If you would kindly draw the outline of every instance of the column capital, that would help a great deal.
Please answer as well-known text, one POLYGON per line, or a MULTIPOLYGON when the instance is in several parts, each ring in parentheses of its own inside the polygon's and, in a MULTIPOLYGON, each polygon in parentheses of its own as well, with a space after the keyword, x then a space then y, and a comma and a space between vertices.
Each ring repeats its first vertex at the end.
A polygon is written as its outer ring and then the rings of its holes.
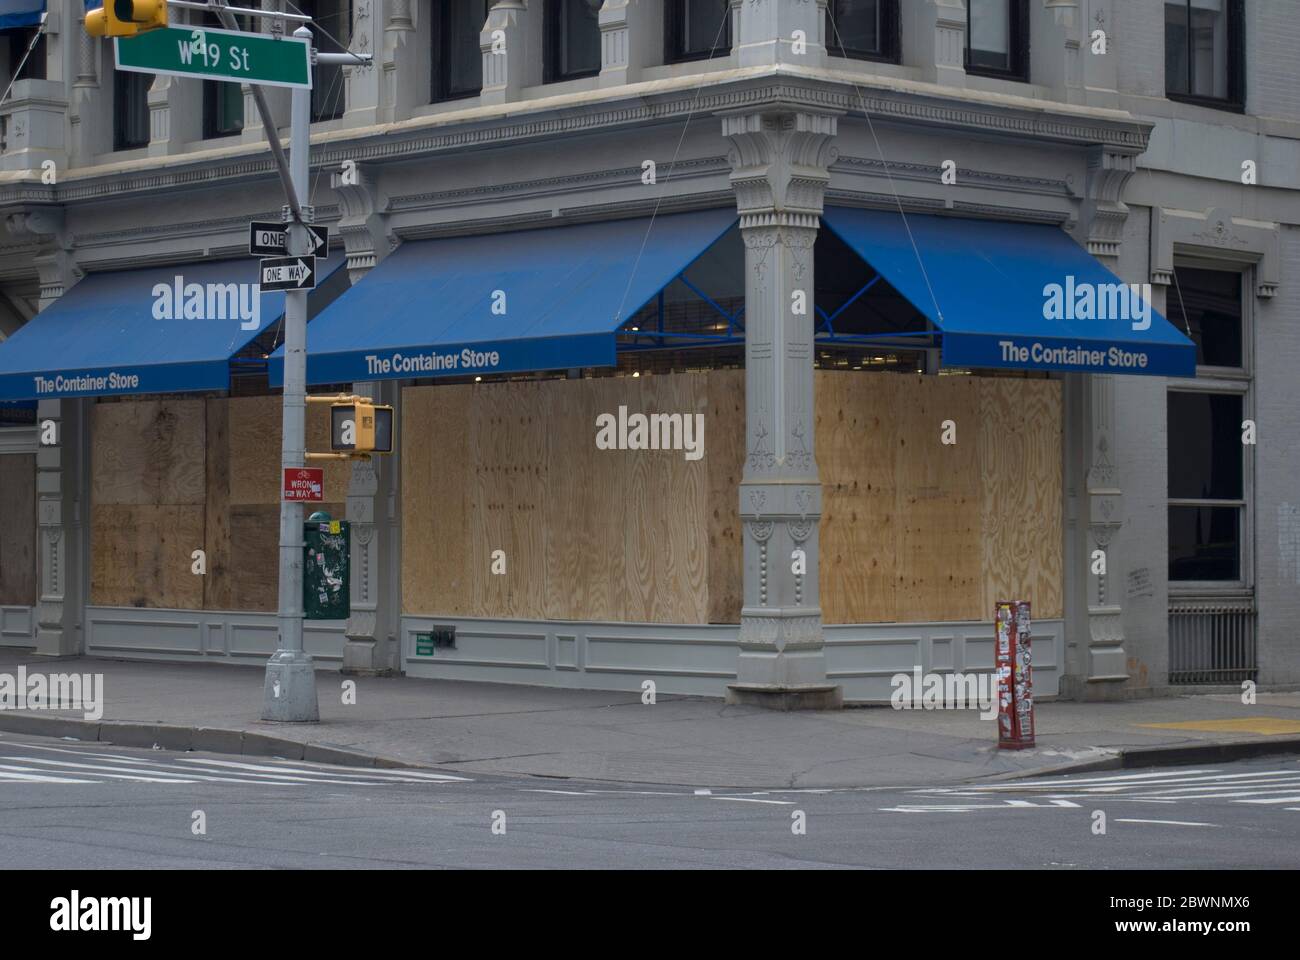
POLYGON ((1088 155, 1086 190, 1083 215, 1087 251, 1094 256, 1117 260, 1129 209, 1121 199, 1125 185, 1136 171, 1136 154, 1098 146, 1092 148, 1088 155))
POLYGON ((730 180, 736 193, 742 229, 752 226, 792 225, 816 229, 823 207, 824 192, 830 178, 829 169, 839 155, 833 143, 837 133, 838 114, 794 109, 732 113, 722 115, 722 132, 732 145, 728 157, 733 169, 730 180))

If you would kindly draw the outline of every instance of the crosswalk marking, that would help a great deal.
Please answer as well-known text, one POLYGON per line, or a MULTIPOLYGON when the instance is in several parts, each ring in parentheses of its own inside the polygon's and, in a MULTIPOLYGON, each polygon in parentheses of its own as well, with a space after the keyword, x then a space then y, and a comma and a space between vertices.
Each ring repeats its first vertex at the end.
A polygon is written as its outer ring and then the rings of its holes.
POLYGON ((33 751, 26 755, 0 755, 0 783, 44 783, 89 784, 121 781, 175 785, 206 783, 222 783, 293 787, 313 784, 351 786, 375 786, 391 784, 414 784, 433 785, 471 782, 468 778, 417 770, 377 768, 368 769, 299 762, 249 763, 197 757, 181 757, 158 759, 29 744, 22 744, 22 749, 33 751))
MULTIPOLYGON (((920 789, 913 792, 936 801, 947 800, 946 805, 937 802, 888 808, 898 812, 966 812, 990 807, 972 800, 999 801, 992 806, 1010 809, 1042 805, 1012 798, 1016 795, 1057 803, 1074 799, 1096 802, 1149 803, 1173 804, 1210 801, 1248 804, 1266 807, 1300 803, 1300 765, 1281 769, 1228 773, 1211 768, 1096 776, 1068 777, 920 789)), ((1193 824, 1181 821, 1152 821, 1129 819, 1123 822, 1193 824)))

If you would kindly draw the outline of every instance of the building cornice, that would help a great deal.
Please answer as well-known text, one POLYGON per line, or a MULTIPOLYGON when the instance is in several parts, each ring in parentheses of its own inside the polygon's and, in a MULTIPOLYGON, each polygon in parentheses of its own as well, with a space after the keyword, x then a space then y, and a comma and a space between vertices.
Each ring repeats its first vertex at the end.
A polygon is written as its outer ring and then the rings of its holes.
MULTIPOLYGON (((955 89, 914 81, 781 65, 630 84, 623 88, 581 92, 501 105, 481 106, 393 123, 317 133, 313 138, 313 168, 333 168, 347 161, 384 164, 535 141, 782 105, 800 109, 843 113, 846 122, 869 115, 872 120, 955 132, 1089 146, 1101 144, 1114 151, 1138 154, 1145 149, 1152 124, 1122 111, 1078 106, 1030 98, 955 89)), ((273 162, 263 143, 254 143, 159 158, 146 158, 65 171, 58 184, 40 185, 38 170, 0 177, 0 208, 33 203, 75 204, 275 178, 273 162)))

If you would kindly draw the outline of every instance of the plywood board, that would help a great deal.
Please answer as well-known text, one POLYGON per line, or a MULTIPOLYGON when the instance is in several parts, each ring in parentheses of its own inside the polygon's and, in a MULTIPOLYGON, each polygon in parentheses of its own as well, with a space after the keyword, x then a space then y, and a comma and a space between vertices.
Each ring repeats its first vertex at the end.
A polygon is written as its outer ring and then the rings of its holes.
POLYGON ((707 478, 704 506, 708 541, 708 564, 707 579, 708 601, 707 620, 711 623, 738 623, 743 602, 743 532, 739 514, 739 485, 743 475, 746 433, 744 372, 740 370, 718 370, 704 373, 707 395, 705 462, 707 478))
POLYGON ((539 399, 544 404, 546 428, 546 481, 544 485, 546 617, 553 619, 609 619, 620 615, 621 598, 611 588, 607 569, 601 566, 607 555, 605 536, 609 525, 620 527, 621 499, 610 499, 610 475, 616 467, 616 457, 595 447, 596 417, 602 413, 599 394, 589 386, 593 381, 566 380, 549 383, 539 399))
MULTIPOLYGON (((272 504, 280 502, 282 487, 282 400, 279 396, 234 397, 221 401, 229 405, 230 499, 231 504, 272 504)), ((325 404, 308 404, 306 419, 306 446, 309 451, 329 452, 329 406, 325 404)), ((332 502, 345 502, 351 473, 350 461, 324 462, 325 497, 332 502)))
POLYGON ((1061 394, 1059 381, 1000 378, 984 378, 978 381, 981 411, 979 445, 982 481, 983 615, 991 617, 996 601, 1012 599, 1030 599, 1035 618, 1054 618, 1062 615, 1061 394))
POLYGON ((210 398, 206 403, 206 422, 207 454, 205 458, 206 492, 204 540, 206 556, 206 574, 203 579, 203 608, 209 610, 229 610, 238 609, 234 604, 230 577, 233 563, 230 524, 230 474, 228 400, 210 398))
POLYGON ((538 382, 474 384, 471 389, 470 438, 471 486, 470 568, 476 609, 479 616, 502 616, 516 618, 541 618, 545 616, 543 503, 542 476, 545 464, 545 429, 538 406, 538 382), (492 555, 499 550, 505 553, 506 575, 491 574, 492 555))
POLYGON ((898 393, 891 375, 833 371, 814 372, 817 459, 823 490, 823 513, 820 525, 820 597, 825 623, 895 621, 899 571, 896 563, 899 514, 896 502, 897 417, 898 393))
POLYGON ((402 500, 403 606, 407 613, 433 613, 458 616, 475 614, 470 561, 468 497, 469 487, 469 390, 458 385, 404 388, 402 398, 402 500))
POLYGON ((206 411, 203 399, 167 399, 96 404, 92 406, 92 502, 96 504, 201 505, 205 500, 206 411))
POLYGON ((982 500, 979 472, 979 423, 977 383, 970 377, 898 376, 896 488, 896 503, 903 522, 898 529, 898 590, 896 603, 898 621, 967 620, 978 614, 983 594, 980 541, 982 500), (942 443, 943 421, 955 422, 957 443, 942 443))
POLYGON ((37 521, 35 456, 31 454, 0 455, 0 605, 34 606, 38 597, 37 570, 37 521))
POLYGON ((189 505, 97 504, 93 510, 91 537, 92 544, 91 603, 96 605, 186 609, 201 609, 203 601, 203 578, 192 573, 192 551, 204 542, 204 508, 203 504, 189 505))

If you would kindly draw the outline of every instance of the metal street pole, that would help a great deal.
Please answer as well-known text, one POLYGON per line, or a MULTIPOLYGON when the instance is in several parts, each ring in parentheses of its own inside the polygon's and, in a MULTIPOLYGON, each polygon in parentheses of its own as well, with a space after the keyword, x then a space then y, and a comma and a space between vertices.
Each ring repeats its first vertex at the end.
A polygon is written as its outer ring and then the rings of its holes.
MULTIPOLYGON (((278 613, 278 649, 266 665, 262 720, 297 722, 319 722, 319 709, 312 657, 305 651, 303 639, 303 532, 302 503, 282 500, 280 514, 280 557, 278 613)), ((282 443, 282 465, 286 470, 305 466, 305 427, 307 290, 290 290, 285 293, 285 326, 282 443)), ((311 89, 294 86, 291 99, 290 178, 303 220, 294 220, 293 212, 286 208, 289 255, 306 255, 312 247, 306 225, 314 219, 309 200, 309 140, 311 89)), ((293 36, 311 38, 311 31, 300 25, 293 36)))

